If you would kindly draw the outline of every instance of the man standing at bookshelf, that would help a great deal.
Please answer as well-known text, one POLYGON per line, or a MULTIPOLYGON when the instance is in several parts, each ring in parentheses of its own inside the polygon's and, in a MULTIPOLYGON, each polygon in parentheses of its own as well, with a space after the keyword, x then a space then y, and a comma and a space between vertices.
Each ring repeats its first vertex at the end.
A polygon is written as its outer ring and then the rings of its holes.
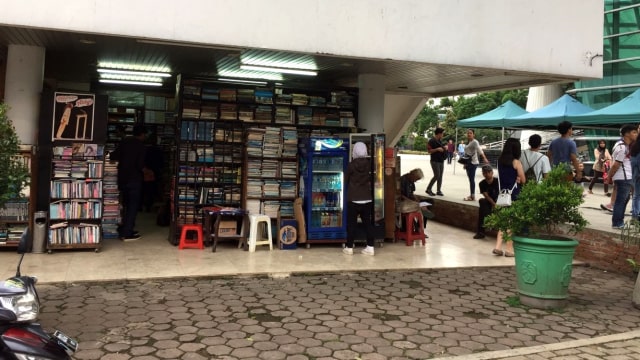
POLYGON ((112 154, 113 160, 118 161, 118 187, 120 191, 124 210, 123 215, 122 224, 119 228, 120 239, 124 241, 130 241, 140 239, 140 234, 134 231, 135 223, 138 210, 141 202, 143 178, 143 172, 146 148, 144 143, 145 133, 145 129, 143 125, 135 125, 133 129, 133 136, 129 136, 123 139, 116 150, 112 154))

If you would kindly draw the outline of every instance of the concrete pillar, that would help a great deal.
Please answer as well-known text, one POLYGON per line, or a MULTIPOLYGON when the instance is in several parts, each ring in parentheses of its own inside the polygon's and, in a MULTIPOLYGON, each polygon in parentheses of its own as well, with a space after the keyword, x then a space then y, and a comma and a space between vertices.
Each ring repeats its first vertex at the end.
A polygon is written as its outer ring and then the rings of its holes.
POLYGON ((8 117, 12 120, 21 143, 33 145, 37 144, 37 134, 40 99, 43 84, 44 74, 45 49, 41 47, 18 45, 8 45, 7 66, 5 85, 5 103, 9 106, 8 117))
MULTIPOLYGON (((545 86, 531 87, 529 90, 527 102, 526 106, 526 110, 530 112, 537 110, 551 103, 559 98, 563 95, 562 88, 560 85, 547 85, 545 86)), ((520 138, 522 149, 529 149, 528 141, 529 137, 534 134, 539 134, 542 138, 542 143, 544 144, 551 141, 555 137, 559 135, 557 131, 553 130, 552 131, 534 130, 520 130, 520 138)))
POLYGON ((385 76, 377 74, 361 74, 358 79, 359 87, 358 122, 358 127, 363 128, 366 133, 380 133, 384 132, 384 122, 385 82, 385 76))
POLYGON ((526 108, 527 111, 531 112, 539 109, 551 103, 559 98, 563 95, 562 89, 560 85, 548 85, 544 86, 532 87, 529 90, 526 108))

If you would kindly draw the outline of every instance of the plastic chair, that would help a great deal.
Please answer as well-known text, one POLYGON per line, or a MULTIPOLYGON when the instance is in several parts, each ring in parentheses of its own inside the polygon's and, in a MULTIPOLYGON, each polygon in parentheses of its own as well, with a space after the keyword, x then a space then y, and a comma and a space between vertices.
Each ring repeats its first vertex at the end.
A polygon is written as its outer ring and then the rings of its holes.
POLYGON ((415 211, 417 212, 403 213, 401 215, 401 221, 403 221, 405 230, 403 232, 400 228, 396 228, 395 233, 395 240, 399 240, 404 239, 407 246, 412 246, 415 240, 422 240, 422 245, 426 245, 426 237, 424 231, 423 214, 419 211, 415 211), (417 221, 418 225, 417 226, 418 228, 416 232, 413 231, 414 225, 414 221, 417 221))
POLYGON ((203 236, 203 229, 201 224, 186 224, 182 226, 182 227, 179 245, 179 250, 185 249, 187 248, 204 249, 203 236), (188 232, 195 231, 197 234, 197 239, 194 241, 188 238, 188 232))
POLYGON ((249 252, 255 252, 256 246, 261 245, 269 245, 269 251, 273 250, 272 233, 271 224, 271 220, 269 216, 260 214, 255 215, 249 215, 250 227, 248 242, 249 252), (265 230, 267 231, 267 236, 265 239, 262 235, 265 230), (257 232, 261 231, 260 236, 257 232), (258 236, 260 237, 258 240, 258 236))

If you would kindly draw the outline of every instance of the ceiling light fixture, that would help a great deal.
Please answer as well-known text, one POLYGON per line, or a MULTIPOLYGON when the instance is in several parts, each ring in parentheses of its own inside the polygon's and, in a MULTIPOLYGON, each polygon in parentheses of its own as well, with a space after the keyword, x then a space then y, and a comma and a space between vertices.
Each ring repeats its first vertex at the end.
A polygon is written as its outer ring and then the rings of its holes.
POLYGON ((232 70, 221 70, 217 75, 228 78, 229 77, 233 78, 250 79, 257 79, 277 81, 283 81, 282 74, 276 73, 269 73, 252 71, 232 70))
POLYGON ((246 80, 238 79, 222 78, 218 78, 218 81, 225 82, 235 83, 244 84, 264 85, 267 85, 267 82, 263 81, 246 80))
POLYGON ((129 85, 134 85, 153 86, 162 86, 162 82, 156 82, 136 81, 124 80, 104 79, 100 79, 99 82, 104 83, 118 84, 129 85))
POLYGON ((102 74, 114 74, 123 75, 142 76, 165 77, 171 77, 171 74, 166 72, 150 72, 144 71, 124 70, 116 69, 98 68, 97 71, 102 74))
POLYGON ((244 64, 240 66, 240 69, 245 70, 259 71, 268 72, 282 73, 302 75, 309 76, 317 76, 317 71, 306 70, 298 69, 284 68, 267 66, 253 65, 248 65, 244 64))
POLYGON ((166 73, 171 73, 171 69, 165 66, 153 66, 123 63, 103 62, 99 62, 97 66, 98 68, 102 68, 118 70, 137 71, 155 72, 166 73))

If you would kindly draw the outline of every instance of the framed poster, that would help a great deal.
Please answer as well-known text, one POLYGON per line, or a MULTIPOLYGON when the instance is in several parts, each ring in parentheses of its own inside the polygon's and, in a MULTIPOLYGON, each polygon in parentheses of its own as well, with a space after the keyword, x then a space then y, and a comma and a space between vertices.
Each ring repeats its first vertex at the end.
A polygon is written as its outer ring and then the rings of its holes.
POLYGON ((84 140, 89 141, 93 140, 95 94, 76 94, 72 93, 56 92, 54 95, 54 104, 52 124, 52 140, 84 140))

